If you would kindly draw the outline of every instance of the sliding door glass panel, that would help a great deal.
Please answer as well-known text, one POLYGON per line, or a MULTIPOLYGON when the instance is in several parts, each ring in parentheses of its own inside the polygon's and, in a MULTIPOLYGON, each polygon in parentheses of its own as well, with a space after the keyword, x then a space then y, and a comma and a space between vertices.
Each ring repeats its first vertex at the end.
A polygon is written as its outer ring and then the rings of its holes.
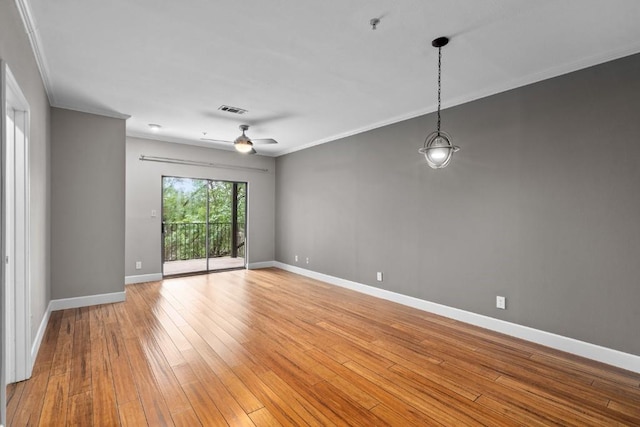
POLYGON ((163 272, 165 276, 245 267, 246 225, 246 206, 247 184, 243 183, 172 177, 163 177, 163 213, 162 238, 163 272))
POLYGON ((185 274, 203 271, 207 271, 206 245, 208 181, 197 179, 169 177, 163 177, 163 206, 162 213, 163 225, 162 229, 163 237, 163 275, 185 274))
POLYGON ((210 186, 209 235, 209 270, 216 270, 245 267, 246 183, 218 181, 211 181, 210 186))

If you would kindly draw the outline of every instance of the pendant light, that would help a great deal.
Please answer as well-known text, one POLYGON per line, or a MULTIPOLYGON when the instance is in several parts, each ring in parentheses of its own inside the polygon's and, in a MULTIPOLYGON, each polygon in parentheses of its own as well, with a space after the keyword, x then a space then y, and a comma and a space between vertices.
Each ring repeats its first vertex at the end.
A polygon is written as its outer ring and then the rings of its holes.
POLYGON ((442 48, 448 44, 449 40, 447 37, 440 37, 432 41, 432 46, 438 48, 438 96, 437 119, 437 130, 429 134, 426 138, 423 147, 418 151, 424 155, 428 165, 432 168, 437 169, 446 167, 450 162, 453 154, 459 150, 459 147, 452 145, 451 138, 448 133, 441 131, 441 62, 442 55, 441 52, 442 48))

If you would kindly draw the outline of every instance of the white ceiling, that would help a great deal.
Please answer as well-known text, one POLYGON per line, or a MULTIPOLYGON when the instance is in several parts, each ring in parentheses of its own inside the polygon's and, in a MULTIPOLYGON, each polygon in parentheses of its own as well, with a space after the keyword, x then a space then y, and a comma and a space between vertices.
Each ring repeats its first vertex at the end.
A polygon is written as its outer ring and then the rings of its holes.
POLYGON ((436 110, 437 52, 430 44, 435 37, 448 36, 452 41, 443 50, 443 107, 451 106, 640 51, 640 0, 344 0, 322 1, 299 0, 173 1, 143 0, 17 0, 24 13, 52 105, 118 117, 127 116, 128 135, 201 145, 202 131, 210 138, 232 140, 239 135, 238 124, 250 124, 249 137, 278 139, 279 145, 255 146, 260 154, 279 155, 436 110), (249 113, 239 116, 217 110, 221 104, 247 109, 249 113), (149 122, 163 125, 161 132, 153 133, 148 127, 149 122), (382 19, 374 32, 368 22, 374 17, 382 19))

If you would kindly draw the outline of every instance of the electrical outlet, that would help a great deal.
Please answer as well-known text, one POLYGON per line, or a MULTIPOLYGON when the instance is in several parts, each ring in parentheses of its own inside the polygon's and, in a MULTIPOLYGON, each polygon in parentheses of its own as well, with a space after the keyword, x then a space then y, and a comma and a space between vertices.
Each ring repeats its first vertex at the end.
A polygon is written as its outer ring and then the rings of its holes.
POLYGON ((306 264, 309 264, 309 257, 306 257, 306 264))
POLYGON ((298 262, 298 255, 295 255, 294 258, 295 262, 298 262))
POLYGON ((142 269, 142 262, 140 261, 136 261, 135 268, 138 270, 142 269))
POLYGON ((500 309, 506 309, 506 298, 502 296, 497 296, 496 299, 496 307, 500 309))
POLYGON ((377 272, 376 277, 377 281, 382 282, 383 280, 383 273, 381 272, 377 272))
POLYGON ((151 212, 151 217, 155 218, 156 216, 157 218, 157 211, 154 209, 152 209, 151 212))

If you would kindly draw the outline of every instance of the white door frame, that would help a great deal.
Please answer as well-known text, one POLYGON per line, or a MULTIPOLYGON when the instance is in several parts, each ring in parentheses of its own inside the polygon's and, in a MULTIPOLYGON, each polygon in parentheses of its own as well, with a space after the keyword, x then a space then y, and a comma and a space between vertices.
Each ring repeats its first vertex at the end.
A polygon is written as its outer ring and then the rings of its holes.
POLYGON ((26 379, 31 376, 32 364, 30 346, 31 336, 30 293, 31 287, 29 269, 30 250, 29 165, 29 105, 14 76, 5 62, 0 61, 1 85, 0 103, 2 128, 1 175, 2 182, 0 200, 2 207, 2 240, 1 245, 2 255, 0 262, 3 268, 0 277, 4 291, 2 305, 5 315, 3 319, 3 382, 0 386, 4 388, 6 384, 26 379))

